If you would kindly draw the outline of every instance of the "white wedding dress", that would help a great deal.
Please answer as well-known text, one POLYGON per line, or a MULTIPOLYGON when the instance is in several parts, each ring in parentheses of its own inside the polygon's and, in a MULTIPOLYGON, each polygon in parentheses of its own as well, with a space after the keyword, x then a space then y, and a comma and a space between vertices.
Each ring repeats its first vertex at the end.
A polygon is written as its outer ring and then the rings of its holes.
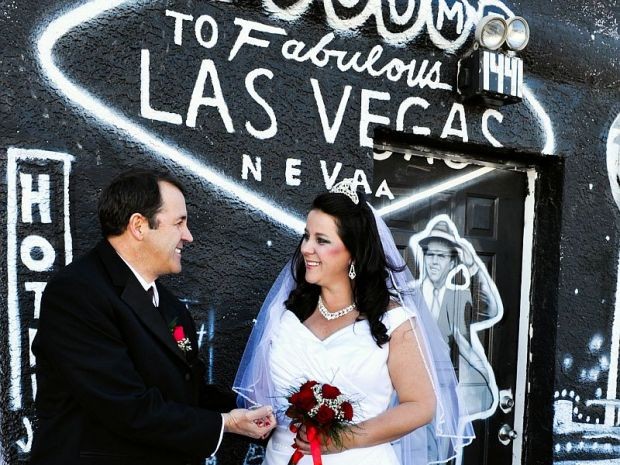
MULTIPOLYGON (((294 435, 288 428, 290 420, 282 414, 288 405, 286 397, 304 382, 310 380, 331 384, 339 388, 354 404, 354 423, 377 416, 387 410, 394 392, 387 366, 389 343, 380 348, 372 337, 367 320, 358 321, 339 330, 323 340, 318 339, 291 311, 284 311, 278 332, 271 339, 270 366, 272 379, 276 394, 274 401, 279 423, 267 446, 263 465, 286 465, 293 452, 294 435)), ((347 450, 342 453, 322 455, 323 465, 399 465, 399 461, 391 445, 387 443, 376 446, 347 450)), ((390 310, 384 315, 383 322, 390 334, 409 318, 402 306, 390 310)), ((305 465, 312 464, 312 456, 304 456, 298 464, 305 465)))

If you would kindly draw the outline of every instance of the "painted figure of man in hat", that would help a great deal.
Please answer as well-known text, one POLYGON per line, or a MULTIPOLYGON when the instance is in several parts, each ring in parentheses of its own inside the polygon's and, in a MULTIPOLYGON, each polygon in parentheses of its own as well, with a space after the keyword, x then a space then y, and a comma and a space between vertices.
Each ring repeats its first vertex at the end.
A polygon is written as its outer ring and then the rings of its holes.
POLYGON ((446 341, 453 350, 453 362, 458 369, 456 345, 469 345, 469 326, 472 316, 472 300, 469 288, 452 285, 453 278, 448 281, 448 277, 454 278, 454 272, 459 262, 459 252, 460 246, 455 240, 449 229, 447 222, 441 221, 435 224, 429 235, 418 241, 424 255, 425 278, 422 282, 422 291, 428 307, 436 321, 446 341))
POLYGON ((418 268, 420 272, 420 279, 417 283, 429 310, 435 319, 451 351, 453 364, 459 380, 459 390, 468 407, 472 419, 485 418, 491 415, 497 407, 498 391, 492 369, 476 333, 489 328, 502 318, 503 309, 500 297, 488 273, 469 242, 459 237, 456 227, 447 215, 439 215, 430 221, 424 231, 412 236, 409 246, 418 251, 418 268), (476 299, 472 299, 472 289, 474 289, 476 299))

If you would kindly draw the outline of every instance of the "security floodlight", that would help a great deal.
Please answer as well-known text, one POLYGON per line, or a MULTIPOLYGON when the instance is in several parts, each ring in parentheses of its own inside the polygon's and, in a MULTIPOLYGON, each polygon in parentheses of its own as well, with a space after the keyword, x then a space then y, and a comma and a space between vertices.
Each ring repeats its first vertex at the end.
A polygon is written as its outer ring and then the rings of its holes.
POLYGON ((502 17, 490 15, 483 18, 477 25, 475 35, 477 42, 483 47, 490 50, 496 50, 500 48, 506 39, 507 31, 507 23, 502 17))
POLYGON ((513 17, 506 20, 499 15, 491 14, 481 19, 476 28, 474 46, 459 60, 457 72, 457 91, 463 99, 469 101, 478 100, 487 105, 497 107, 522 101, 523 95, 523 61, 515 53, 525 48, 529 40, 529 26, 523 17, 513 17), (499 50, 503 48, 508 50, 499 50))
POLYGON ((518 16, 509 19, 507 22, 506 44, 509 49, 513 51, 519 51, 525 48, 529 41, 530 32, 528 24, 524 18, 518 16))

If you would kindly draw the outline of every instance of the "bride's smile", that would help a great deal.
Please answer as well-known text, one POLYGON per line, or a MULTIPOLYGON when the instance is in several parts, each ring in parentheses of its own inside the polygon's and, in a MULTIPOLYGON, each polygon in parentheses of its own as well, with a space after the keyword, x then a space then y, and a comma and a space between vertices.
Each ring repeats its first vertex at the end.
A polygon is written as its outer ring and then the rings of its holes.
POLYGON ((332 286, 336 283, 349 284, 348 271, 351 260, 351 256, 339 235, 336 220, 331 216, 319 210, 311 210, 308 215, 306 227, 301 246, 301 252, 304 258, 306 274, 305 278, 308 283, 315 284, 322 286, 328 284, 332 286))

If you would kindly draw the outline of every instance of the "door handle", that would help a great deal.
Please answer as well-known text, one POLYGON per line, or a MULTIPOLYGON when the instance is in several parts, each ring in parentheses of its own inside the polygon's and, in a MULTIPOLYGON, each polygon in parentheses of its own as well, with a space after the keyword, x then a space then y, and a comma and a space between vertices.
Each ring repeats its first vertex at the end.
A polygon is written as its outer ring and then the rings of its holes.
POLYGON ((504 445, 508 445, 512 441, 518 437, 517 433, 509 424, 503 424, 498 432, 498 438, 500 442, 504 445))
POLYGON ((513 408, 515 404, 514 397, 512 389, 504 389, 499 392, 499 407, 503 413, 509 413, 513 408))
POLYGON ((504 411, 508 410, 508 411, 514 407, 514 401, 512 397, 508 395, 504 396, 503 396, 500 402, 500 406, 504 411))

